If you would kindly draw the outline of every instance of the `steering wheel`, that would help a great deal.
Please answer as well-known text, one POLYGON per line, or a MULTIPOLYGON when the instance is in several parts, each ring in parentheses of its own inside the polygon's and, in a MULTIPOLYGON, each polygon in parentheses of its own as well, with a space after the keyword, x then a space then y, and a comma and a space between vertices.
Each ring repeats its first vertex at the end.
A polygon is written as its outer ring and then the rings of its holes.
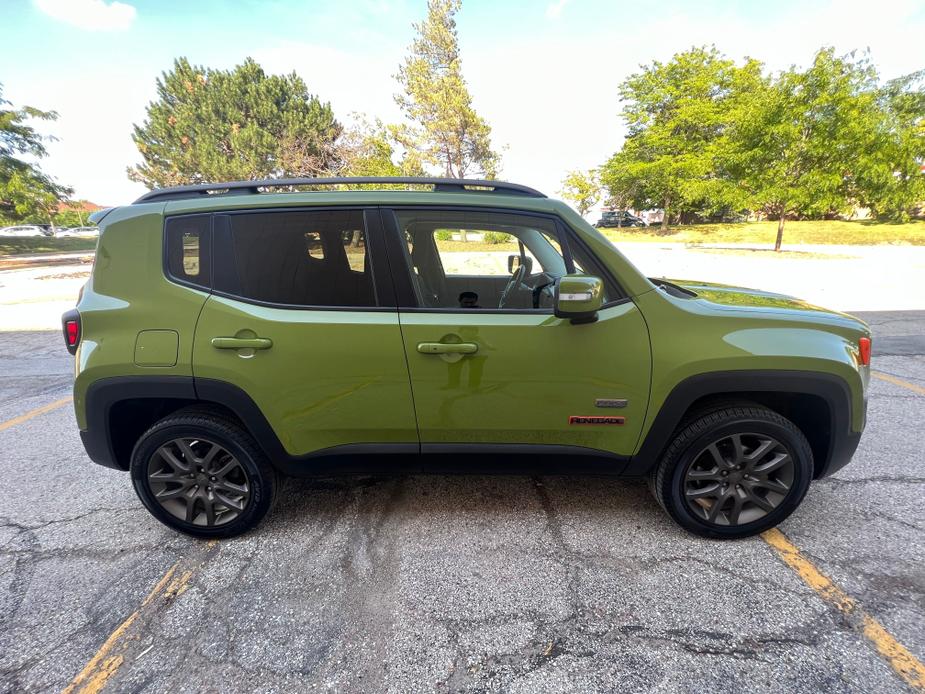
POLYGON ((506 286, 499 300, 499 308, 504 308, 506 302, 515 288, 519 287, 526 273, 526 265, 522 263, 514 272, 511 279, 506 286))

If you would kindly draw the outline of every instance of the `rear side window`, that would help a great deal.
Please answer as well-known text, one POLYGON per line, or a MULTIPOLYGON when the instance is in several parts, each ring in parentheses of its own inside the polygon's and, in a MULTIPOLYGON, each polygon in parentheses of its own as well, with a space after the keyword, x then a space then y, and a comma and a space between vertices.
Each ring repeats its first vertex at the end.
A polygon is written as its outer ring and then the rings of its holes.
POLYGON ((195 215, 169 218, 166 223, 166 246, 167 272, 170 277, 183 283, 208 289, 211 283, 210 251, 211 231, 211 215, 195 215))
POLYGON ((214 287, 217 291, 247 300, 291 306, 330 307, 375 307, 376 303, 362 210, 325 210, 321 211, 283 211, 221 215, 216 217, 214 287))

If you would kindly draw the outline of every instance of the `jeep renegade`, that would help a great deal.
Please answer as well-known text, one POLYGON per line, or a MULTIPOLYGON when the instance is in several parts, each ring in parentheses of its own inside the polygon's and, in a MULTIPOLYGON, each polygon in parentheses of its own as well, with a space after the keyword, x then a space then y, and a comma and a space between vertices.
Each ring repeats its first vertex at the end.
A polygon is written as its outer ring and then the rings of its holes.
POLYGON ((97 213, 100 235, 93 270, 75 308, 62 317, 67 348, 76 355, 74 400, 80 435, 91 460, 129 473, 140 500, 158 520, 179 531, 201 537, 232 537, 256 525, 271 508, 280 475, 385 469, 383 456, 425 472, 453 459, 461 468, 504 470, 515 461, 537 473, 555 460, 560 469, 647 478, 655 498, 678 524, 699 535, 720 538, 751 536, 783 521, 803 499, 811 480, 830 474, 849 462, 865 426, 871 339, 864 322, 786 296, 708 283, 649 279, 568 206, 527 187, 496 181, 410 178, 254 180, 153 190, 133 204, 97 213))

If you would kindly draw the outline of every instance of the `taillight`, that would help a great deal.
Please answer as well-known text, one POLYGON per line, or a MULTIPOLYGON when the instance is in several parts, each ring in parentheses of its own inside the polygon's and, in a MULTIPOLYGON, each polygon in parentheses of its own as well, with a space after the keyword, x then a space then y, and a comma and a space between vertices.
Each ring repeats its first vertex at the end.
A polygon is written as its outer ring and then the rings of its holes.
POLYGON ((871 350, 871 339, 868 337, 861 337, 858 342, 859 352, 859 360, 861 365, 866 366, 870 366, 871 350))
POLYGON ((75 354, 81 338, 81 322, 80 315, 75 308, 66 312, 62 317, 62 326, 67 349, 71 354, 75 354))

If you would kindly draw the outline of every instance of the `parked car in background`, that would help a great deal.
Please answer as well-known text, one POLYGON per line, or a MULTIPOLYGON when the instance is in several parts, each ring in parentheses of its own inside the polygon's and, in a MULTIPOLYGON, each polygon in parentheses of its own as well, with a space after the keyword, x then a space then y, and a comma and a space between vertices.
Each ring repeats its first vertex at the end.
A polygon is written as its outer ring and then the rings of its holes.
POLYGON ((648 226, 644 220, 626 211, 603 211, 600 219, 594 226, 599 228, 626 227, 643 227, 648 226))
POLYGON ((99 235, 99 231, 98 227, 92 226, 81 226, 83 227, 64 228, 60 228, 55 232, 56 237, 95 237, 99 235))
POLYGON ((19 226, 10 226, 0 229, 0 236, 7 237, 39 237, 47 235, 41 226, 33 225, 21 225, 19 226))

